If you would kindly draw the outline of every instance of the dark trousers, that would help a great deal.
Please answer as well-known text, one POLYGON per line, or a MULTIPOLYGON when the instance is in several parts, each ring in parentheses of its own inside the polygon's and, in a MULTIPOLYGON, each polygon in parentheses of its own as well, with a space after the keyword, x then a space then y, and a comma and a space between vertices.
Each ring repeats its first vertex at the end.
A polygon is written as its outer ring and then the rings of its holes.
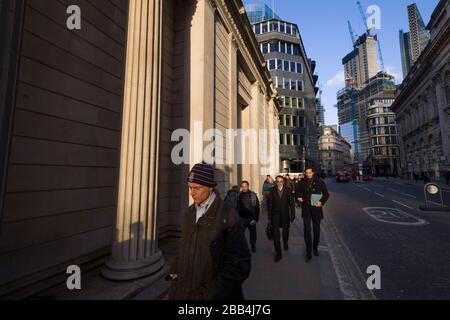
POLYGON ((282 236, 284 245, 288 245, 289 235, 289 227, 283 228, 277 223, 274 224, 273 225, 273 230, 274 244, 275 252, 277 256, 281 256, 281 246, 280 235, 281 237, 280 229, 282 229, 282 236))
POLYGON ((268 211, 270 207, 270 198, 268 196, 264 199, 266 199, 266 203, 267 209, 268 211))
POLYGON ((257 238, 256 225, 256 224, 252 226, 251 224, 250 226, 251 219, 245 219, 241 218, 241 220, 245 229, 247 229, 248 228, 250 236, 250 243, 252 248, 255 247, 257 238))
POLYGON ((317 249, 320 241, 320 229, 321 219, 313 219, 310 215, 303 217, 304 225, 304 238, 306 247, 307 255, 311 255, 312 253, 312 248, 317 249), (311 230, 311 225, 312 224, 313 235, 313 239, 312 241, 311 230))

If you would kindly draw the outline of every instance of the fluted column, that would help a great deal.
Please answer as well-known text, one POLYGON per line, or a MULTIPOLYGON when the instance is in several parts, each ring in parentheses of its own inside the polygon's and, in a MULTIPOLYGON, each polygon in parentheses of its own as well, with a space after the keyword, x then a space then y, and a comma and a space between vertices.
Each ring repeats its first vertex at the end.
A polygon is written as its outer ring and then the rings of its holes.
POLYGON ((161 83, 161 38, 162 0, 130 0, 128 26, 128 37, 126 51, 126 60, 120 166, 116 223, 111 257, 102 271, 104 277, 114 280, 131 280, 151 275, 161 271, 164 264, 164 260, 158 247, 157 236, 157 194, 160 117, 161 83))
POLYGON ((446 109, 447 108, 447 104, 445 100, 445 90, 443 87, 443 82, 440 76, 439 80, 441 81, 436 81, 435 85, 436 93, 436 98, 438 110, 439 120, 439 125, 441 132, 442 144, 442 148, 443 154, 446 158, 446 164, 450 164, 450 150, 449 127, 449 120, 448 113, 446 109))

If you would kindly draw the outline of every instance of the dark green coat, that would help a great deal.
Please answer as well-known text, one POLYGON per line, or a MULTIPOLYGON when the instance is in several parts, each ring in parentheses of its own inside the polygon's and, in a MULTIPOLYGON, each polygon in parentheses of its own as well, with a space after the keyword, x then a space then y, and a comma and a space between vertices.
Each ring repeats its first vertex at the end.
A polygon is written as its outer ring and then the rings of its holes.
POLYGON ((242 284, 249 276, 251 268, 251 257, 243 227, 235 210, 223 202, 217 193, 216 199, 204 215, 196 224, 196 212, 195 205, 190 206, 185 215, 182 230, 182 234, 178 253, 170 273, 179 275, 177 279, 173 281, 169 294, 169 299, 176 300, 236 300, 243 299, 242 284))

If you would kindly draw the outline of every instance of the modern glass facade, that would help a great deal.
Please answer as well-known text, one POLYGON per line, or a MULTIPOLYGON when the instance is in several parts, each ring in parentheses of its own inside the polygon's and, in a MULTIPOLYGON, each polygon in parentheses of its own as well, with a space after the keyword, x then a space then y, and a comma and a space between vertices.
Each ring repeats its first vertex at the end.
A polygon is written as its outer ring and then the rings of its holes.
POLYGON ((349 144, 350 142, 351 148, 352 160, 356 161, 360 161, 360 147, 359 142, 360 128, 358 123, 355 119, 354 121, 346 123, 341 124, 340 127, 340 134, 349 144))
POLYGON ((274 87, 276 87, 281 108, 279 121, 280 139, 280 172, 303 172, 305 165, 311 165, 317 166, 318 160, 317 140, 316 99, 315 84, 317 79, 313 77, 311 64, 312 62, 307 58, 297 24, 281 20, 266 4, 246 4, 246 11, 265 59, 269 71, 272 77, 274 87))
POLYGON ((399 32, 399 36, 401 55, 402 66, 403 78, 405 78, 412 66, 412 54, 410 40, 410 33, 408 32, 404 33, 402 29, 399 32))
POLYGON ((246 7, 247 15, 251 24, 255 24, 259 22, 271 19, 280 19, 274 12, 270 7, 265 4, 259 3, 255 3, 251 4, 248 4, 244 7, 246 7))

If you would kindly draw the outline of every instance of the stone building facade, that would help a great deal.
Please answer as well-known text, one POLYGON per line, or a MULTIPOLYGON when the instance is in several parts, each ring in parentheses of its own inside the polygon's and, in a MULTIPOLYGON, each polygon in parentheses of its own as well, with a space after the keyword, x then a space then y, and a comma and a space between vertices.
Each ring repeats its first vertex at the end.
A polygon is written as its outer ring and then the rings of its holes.
POLYGON ((397 91, 395 101, 392 108, 396 115, 399 124, 402 167, 402 176, 410 178, 414 172, 427 172, 430 177, 437 179, 443 176, 450 168, 450 24, 450 9, 448 0, 441 0, 436 8, 427 27, 430 32, 431 40, 418 59, 397 91))
POLYGON ((321 172, 329 176, 334 175, 339 170, 349 168, 352 162, 351 155, 351 146, 349 142, 340 135, 337 125, 331 126, 323 125, 319 127, 320 135, 318 139, 318 143, 321 172))
POLYGON ((244 179, 250 181, 254 190, 260 192, 264 175, 278 172, 278 117, 279 107, 267 68, 241 0, 146 0, 74 1, 6 0, 1 3, 1 53, 0 99, 5 107, 1 110, 0 235, 0 296, 12 298, 24 297, 58 283, 66 283, 66 267, 74 264, 91 269, 103 266, 103 276, 113 280, 131 280, 148 276, 160 277, 165 263, 158 243, 178 239, 183 213, 190 203, 186 179, 190 166, 204 158, 203 153, 213 143, 219 193, 223 193, 232 185, 244 179), (208 128, 223 132, 229 129, 264 129, 262 136, 252 147, 245 147, 245 136, 213 140, 202 135, 208 128), (179 154, 188 161, 180 164, 173 162, 174 148, 182 141, 173 136, 179 129, 190 134, 186 141, 187 148, 179 154), (249 159, 250 150, 266 154, 265 162, 239 164, 232 156, 243 150, 249 159), (81 15, 81 29, 70 30, 67 26, 69 5, 78 5, 81 15))

